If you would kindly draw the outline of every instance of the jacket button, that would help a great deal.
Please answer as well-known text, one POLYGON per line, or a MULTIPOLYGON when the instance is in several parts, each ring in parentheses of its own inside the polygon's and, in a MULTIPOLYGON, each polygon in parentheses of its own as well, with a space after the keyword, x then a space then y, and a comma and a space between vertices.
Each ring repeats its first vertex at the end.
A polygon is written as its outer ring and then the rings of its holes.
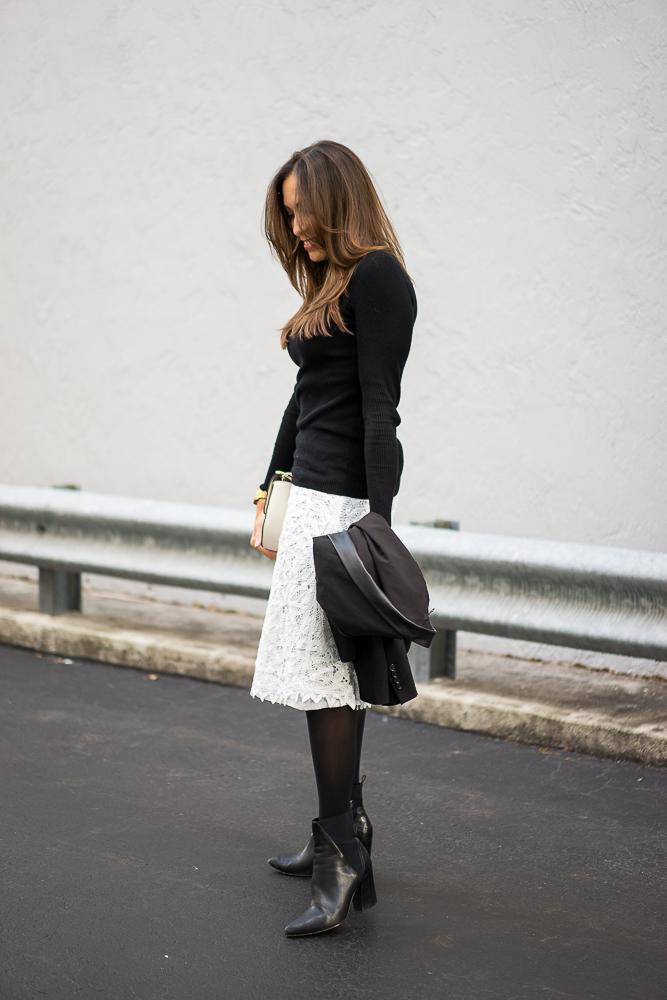
POLYGON ((399 680, 397 670, 395 664, 389 664, 389 671, 393 682, 396 689, 399 690, 402 688, 402 684, 399 680))

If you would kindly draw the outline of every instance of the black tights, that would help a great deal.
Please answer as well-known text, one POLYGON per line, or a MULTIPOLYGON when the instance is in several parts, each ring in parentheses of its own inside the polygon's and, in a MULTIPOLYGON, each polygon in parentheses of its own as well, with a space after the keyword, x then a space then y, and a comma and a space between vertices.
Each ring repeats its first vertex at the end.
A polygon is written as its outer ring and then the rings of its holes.
POLYGON ((353 783, 360 783, 359 770, 366 710, 355 710, 345 707, 306 711, 310 742, 319 800, 319 819, 336 816, 349 811, 353 783))

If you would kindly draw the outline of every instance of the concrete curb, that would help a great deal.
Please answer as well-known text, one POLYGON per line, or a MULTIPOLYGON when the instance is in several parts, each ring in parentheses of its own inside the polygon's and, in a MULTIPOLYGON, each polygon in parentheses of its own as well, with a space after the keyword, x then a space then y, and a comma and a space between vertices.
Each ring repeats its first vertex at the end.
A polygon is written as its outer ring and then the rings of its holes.
POLYGON ((109 629, 65 617, 51 618, 34 612, 15 612, 0 608, 0 642, 58 655, 106 662, 153 672, 178 674, 234 686, 249 688, 252 680, 255 655, 249 651, 229 645, 215 647, 182 640, 178 642, 147 631, 109 629))
POLYGON ((648 724, 635 727, 622 726, 607 716, 587 711, 564 711, 553 705, 521 701, 507 697, 467 690, 462 687, 445 688, 435 684, 428 686, 418 685, 418 698, 404 706, 392 708, 377 707, 376 711, 407 719, 498 737, 516 742, 560 748, 599 756, 630 760, 652 766, 667 767, 667 727, 648 724))
MULTIPOLYGON (((427 686, 418 685, 419 697, 407 705, 390 708, 377 707, 376 711, 405 719, 468 731, 528 744, 535 744, 662 767, 667 765, 667 726, 649 723, 635 727, 623 726, 608 716, 587 711, 565 711, 555 706, 476 691, 446 681, 427 686)), ((245 688, 250 688, 254 665, 254 649, 230 644, 213 646, 184 640, 177 641, 149 631, 111 629, 67 616, 52 618, 33 612, 19 612, 0 608, 0 642, 58 655, 112 663, 158 673, 172 673, 245 688)))

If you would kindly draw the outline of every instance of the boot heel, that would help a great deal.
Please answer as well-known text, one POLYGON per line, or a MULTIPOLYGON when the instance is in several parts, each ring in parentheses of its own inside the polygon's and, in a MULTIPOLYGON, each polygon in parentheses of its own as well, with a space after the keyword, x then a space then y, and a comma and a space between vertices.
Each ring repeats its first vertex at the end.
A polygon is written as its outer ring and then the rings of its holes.
POLYGON ((372 869, 371 867, 364 876, 360 885, 353 898, 353 903, 355 911, 360 911, 369 909, 377 904, 377 898, 372 869))

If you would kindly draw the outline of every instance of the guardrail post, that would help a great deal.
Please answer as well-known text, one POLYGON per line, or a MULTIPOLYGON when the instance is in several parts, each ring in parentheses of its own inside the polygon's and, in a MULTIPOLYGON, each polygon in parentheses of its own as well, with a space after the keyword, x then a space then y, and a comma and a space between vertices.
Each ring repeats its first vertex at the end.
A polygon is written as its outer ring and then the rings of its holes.
POLYGON ((429 679, 444 676, 454 679, 456 678, 456 653, 457 635, 455 631, 445 630, 440 630, 436 634, 429 650, 429 679))
MULTIPOLYGON (((445 676, 452 679, 456 679, 456 649, 457 643, 455 631, 443 630, 437 632, 429 649, 425 650, 413 644, 410 651, 410 662, 415 680, 419 683, 428 683, 435 678, 445 676)), ((414 525, 457 531, 460 530, 460 522, 451 520, 438 519, 431 522, 409 522, 414 525)))
POLYGON ((416 644, 412 644, 408 655, 414 678, 417 683, 426 684, 435 678, 445 676, 455 680, 456 674, 456 632, 448 630, 438 630, 428 650, 416 644))
POLYGON ((56 615, 65 613, 72 610, 81 611, 81 573, 50 569, 39 567, 39 609, 41 613, 56 615))
MULTIPOLYGON (((452 679, 456 679, 456 657, 457 639, 455 631, 446 630, 437 634, 430 649, 430 657, 429 668, 430 678, 441 676, 446 676, 452 679)), ((433 527, 456 531, 460 530, 460 522, 449 520, 436 520, 433 527)))

